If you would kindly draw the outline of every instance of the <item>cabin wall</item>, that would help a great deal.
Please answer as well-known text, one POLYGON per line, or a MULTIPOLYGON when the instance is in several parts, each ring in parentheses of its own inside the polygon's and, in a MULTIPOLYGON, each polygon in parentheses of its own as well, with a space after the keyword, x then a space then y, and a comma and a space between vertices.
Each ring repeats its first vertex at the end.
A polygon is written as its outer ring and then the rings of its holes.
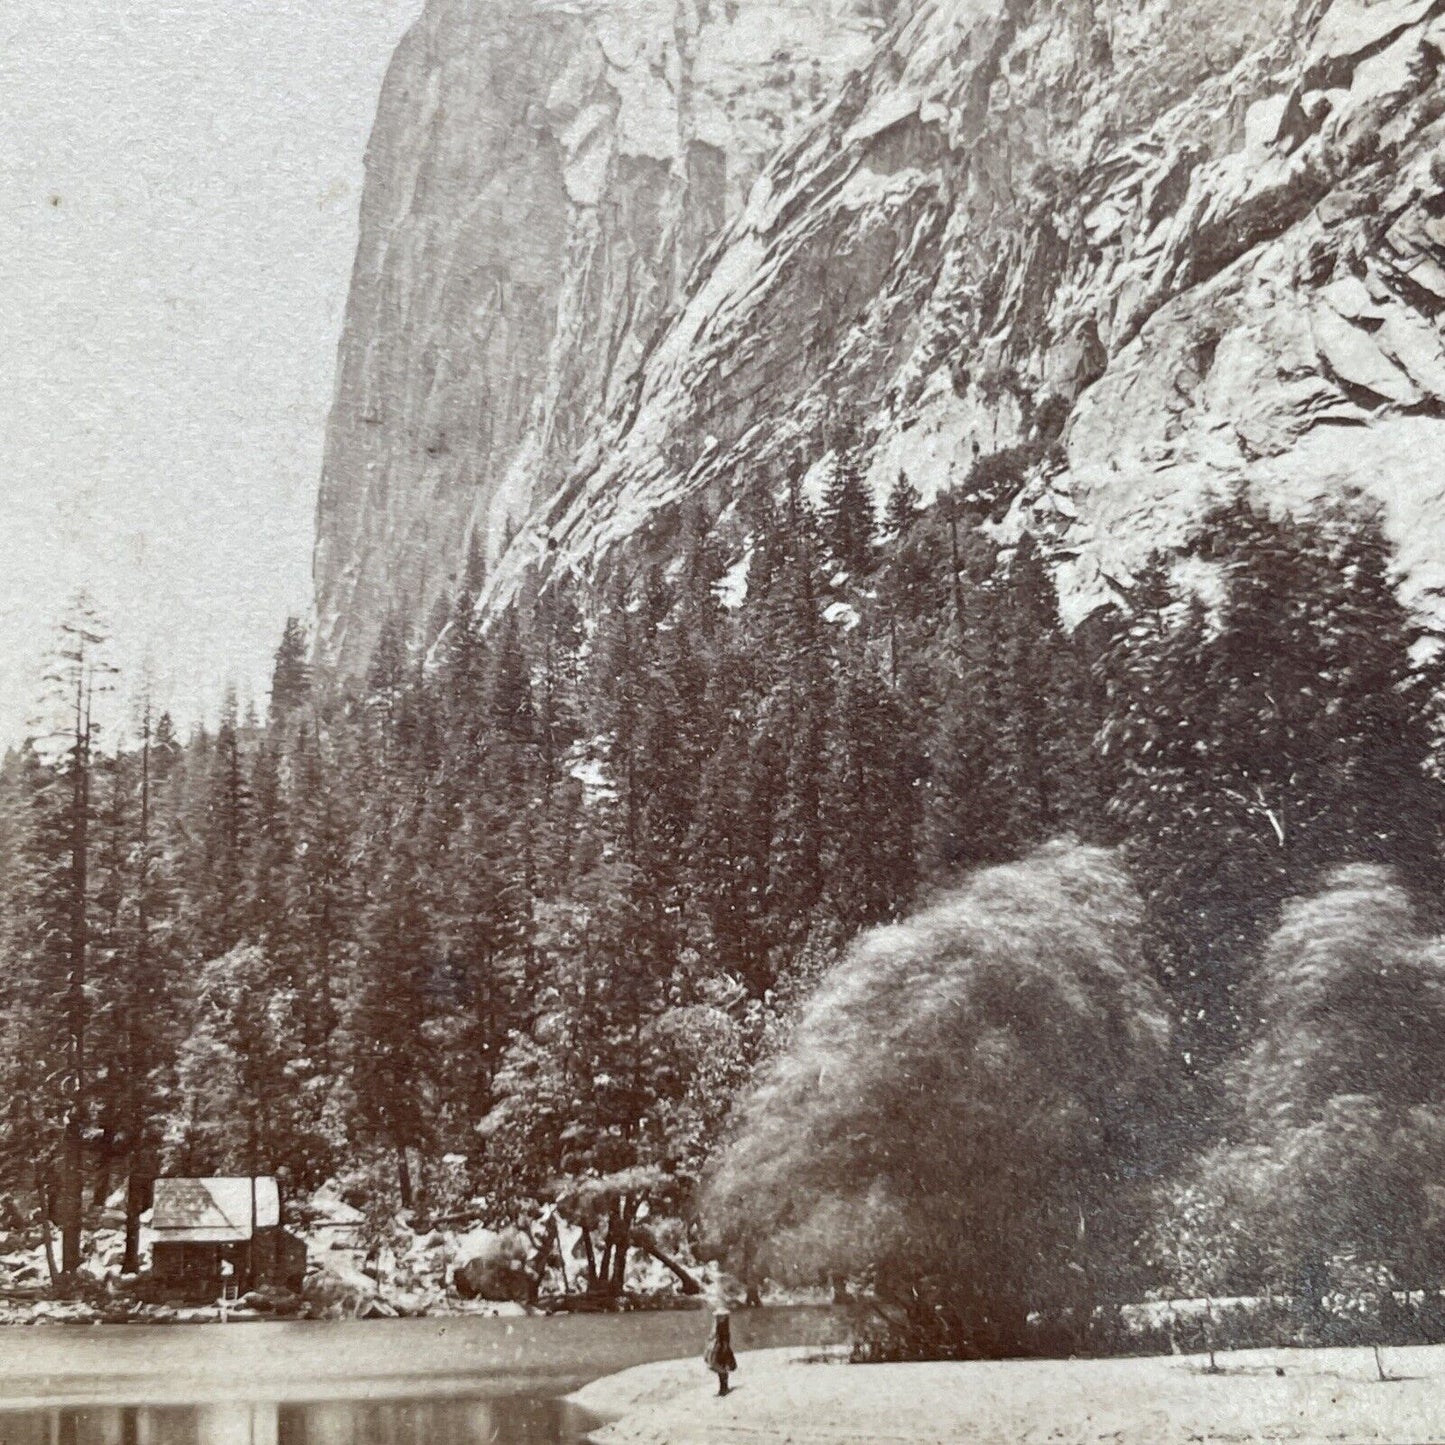
POLYGON ((222 1262, 229 1261, 235 1270, 232 1278, 239 1294, 265 1285, 300 1292, 304 1283, 307 1266, 306 1243, 281 1227, 259 1229, 253 1242, 217 1244, 156 1240, 153 1246, 151 1277, 159 1285, 197 1300, 219 1299, 223 1288, 222 1262))
POLYGON ((228 1259, 232 1262, 238 1281, 242 1281, 248 1271, 247 1249, 246 1245, 228 1245, 157 1240, 153 1246, 152 1263, 152 1276, 169 1287, 182 1288, 207 1299, 219 1297, 222 1286, 222 1262, 228 1259))

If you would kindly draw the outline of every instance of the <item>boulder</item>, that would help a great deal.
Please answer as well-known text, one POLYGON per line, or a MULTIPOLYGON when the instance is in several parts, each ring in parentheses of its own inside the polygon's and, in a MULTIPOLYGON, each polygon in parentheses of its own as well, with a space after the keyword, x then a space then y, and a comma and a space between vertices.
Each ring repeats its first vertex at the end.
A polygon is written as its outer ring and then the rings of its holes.
POLYGON ((314 1316, 329 1318, 362 1317, 364 1311, 376 1297, 374 1291, 362 1289, 358 1285, 327 1271, 322 1271, 307 1278, 303 1288, 303 1299, 308 1312, 314 1316))
POLYGON ((288 1289, 272 1286, 265 1286, 250 1291, 237 1302, 241 1307, 261 1314, 282 1317, 293 1316, 300 1313, 307 1303, 302 1296, 288 1289))
POLYGON ((536 1279, 529 1266, 532 1244, 519 1230, 507 1230, 500 1233, 477 1231, 467 1238, 471 1251, 453 1268, 453 1287, 462 1299, 473 1300, 529 1302, 536 1294, 536 1279))

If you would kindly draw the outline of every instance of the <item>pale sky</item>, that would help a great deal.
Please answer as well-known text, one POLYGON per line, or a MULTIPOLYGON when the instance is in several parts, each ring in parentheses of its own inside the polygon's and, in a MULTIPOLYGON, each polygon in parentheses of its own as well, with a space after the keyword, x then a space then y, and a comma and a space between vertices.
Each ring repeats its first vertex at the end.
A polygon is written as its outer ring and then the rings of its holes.
POLYGON ((354 250, 363 156, 386 61, 422 0, 0 0, 0 746, 16 738, 33 712, 38 669, 68 595, 87 586, 110 624, 117 661, 134 675, 149 656, 161 694, 183 723, 211 713, 228 680, 263 704, 271 656, 288 612, 308 609, 314 502, 339 329, 354 250))

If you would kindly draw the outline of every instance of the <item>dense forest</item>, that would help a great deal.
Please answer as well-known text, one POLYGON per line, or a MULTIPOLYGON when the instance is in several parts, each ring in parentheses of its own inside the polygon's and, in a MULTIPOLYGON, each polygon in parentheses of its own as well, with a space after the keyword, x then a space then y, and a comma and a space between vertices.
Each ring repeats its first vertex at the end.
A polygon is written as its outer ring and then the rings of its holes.
MULTIPOLYGON (((526 1220, 547 1202, 588 1226, 587 1284, 618 1291, 648 1217, 694 1219, 699 1190, 768 1091, 749 1091, 805 1045, 875 1079, 856 1088, 816 1072, 795 1087, 835 1111, 804 1126, 831 1148, 862 1109, 905 1154, 918 1112, 886 1093, 901 1077, 973 1099, 976 1071, 929 1074, 952 1037, 984 1050, 1029 1018, 1038 1046, 1023 1050, 988 1117, 1034 1107, 1028 1089, 1093 1070, 1079 1097, 1095 1122, 1123 1100, 1149 1097, 1106 1141, 1029 1124, 1041 1161, 1083 1159, 1128 1135, 1128 1169, 1101 1155, 1085 1215, 1106 1217, 1126 1186, 1149 1202, 1136 1287, 1208 1291, 1259 1282, 1274 1266, 1221 1244, 1242 1215, 1220 1215, 1264 1159, 1308 1173, 1278 1139, 1374 1140, 1335 1235, 1310 1256, 1320 1271, 1342 1250, 1403 1269, 1392 1241, 1421 1223, 1435 1185, 1442 785, 1431 641, 1397 599, 1381 519, 1359 500, 1295 519, 1272 515, 1241 491, 1178 552, 1120 583, 1116 604, 1063 627, 1050 569, 1038 546, 985 526, 988 497, 980 484, 927 506, 900 479, 879 515, 847 455, 811 501, 799 480, 748 487, 731 520, 735 547, 701 510, 678 517, 665 564, 638 543, 612 558, 601 580, 536 588, 484 627, 478 561, 448 606, 415 635, 395 616, 385 626, 364 683, 344 683, 313 666, 303 626, 286 626, 264 717, 228 701, 217 728, 191 730, 146 706, 114 733, 101 732, 104 625, 80 609, 65 623, 52 670, 64 726, 11 753, 0 777, 0 1184, 22 1206, 55 1220, 60 1272, 80 1263, 85 1211, 129 1178, 131 1263, 148 1181, 160 1173, 276 1173, 291 1197, 330 1178, 377 1212, 526 1220), (1060 995, 937 1037, 917 1013, 903 964, 890 987, 844 988, 838 962, 883 957, 853 940, 918 912, 954 929, 948 907, 1064 921, 999 955, 998 969, 1038 969, 1060 995), (1128 931, 1116 976, 1087 962, 1100 930, 1128 931), (1416 1225, 1360 1200, 1387 1172, 1416 1225), (1283 1100, 1271 1080, 1318 1062, 1314 1093, 1283 1100), (1354 1019, 1365 1040, 1320 1044, 1321 1021, 1354 1019)), ((742 1273, 909 1276, 917 1251, 831 1247, 860 1236, 770 1216, 770 1205, 822 1188, 737 1145, 712 1186, 720 1222, 712 1238, 742 1273), (766 1234, 800 1244, 802 1262, 768 1256, 766 1234)), ((816 1148, 829 1169, 871 1177, 894 1166, 816 1148)), ((1277 1176, 1251 1218, 1285 1200, 1277 1176)))

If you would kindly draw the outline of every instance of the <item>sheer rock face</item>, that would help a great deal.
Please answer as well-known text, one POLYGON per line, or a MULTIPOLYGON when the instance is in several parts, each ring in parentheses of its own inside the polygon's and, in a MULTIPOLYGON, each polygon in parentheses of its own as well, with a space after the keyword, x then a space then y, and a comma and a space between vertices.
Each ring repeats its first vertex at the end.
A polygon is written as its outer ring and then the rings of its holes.
POLYGON ((1074 615, 1122 589, 1150 550, 1175 543, 1212 500, 1244 481, 1290 507, 1360 487, 1383 499, 1416 601, 1445 581, 1445 358, 1439 325, 1445 297, 1445 0, 911 0, 865 70, 762 171, 742 210, 706 255, 626 387, 621 362, 608 373, 608 417, 569 433, 577 464, 500 558, 482 606, 504 602, 531 567, 595 572, 618 540, 651 535, 664 556, 679 501, 701 495, 708 516, 725 518, 744 478, 822 454, 839 415, 866 427, 879 491, 905 470, 926 495, 965 478, 976 455, 1026 445, 1026 475, 995 521, 1005 536, 1027 526, 1047 542, 1074 615))
POLYGON ((550 497, 641 361, 649 335, 678 300, 693 261, 738 210, 766 158, 871 54, 890 0, 431 0, 391 63, 368 155, 359 247, 343 334, 319 505, 315 565, 320 653, 350 671, 364 667, 383 615, 393 606, 420 621, 454 585, 473 529, 494 554, 509 530, 550 497))

